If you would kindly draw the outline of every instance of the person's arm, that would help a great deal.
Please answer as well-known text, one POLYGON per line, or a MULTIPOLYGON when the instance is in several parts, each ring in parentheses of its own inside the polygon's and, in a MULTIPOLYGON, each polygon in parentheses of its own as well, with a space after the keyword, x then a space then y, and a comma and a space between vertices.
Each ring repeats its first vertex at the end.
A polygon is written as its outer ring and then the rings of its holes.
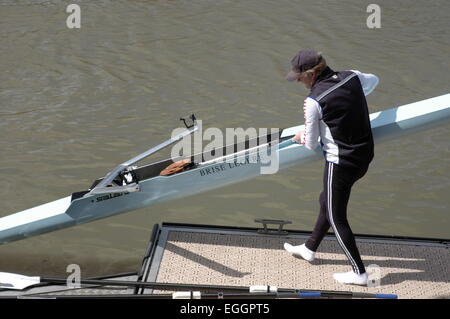
POLYGON ((369 95, 377 86, 379 82, 379 78, 376 75, 368 73, 363 73, 359 71, 355 70, 350 70, 355 73, 356 73, 361 83, 365 96, 369 95))
POLYGON ((305 118, 304 130, 297 133, 293 139, 294 141, 304 145, 309 149, 314 150, 319 144, 318 139, 320 134, 319 132, 319 128, 320 112, 319 114, 320 107, 318 102, 308 97, 304 102, 304 120, 305 118))

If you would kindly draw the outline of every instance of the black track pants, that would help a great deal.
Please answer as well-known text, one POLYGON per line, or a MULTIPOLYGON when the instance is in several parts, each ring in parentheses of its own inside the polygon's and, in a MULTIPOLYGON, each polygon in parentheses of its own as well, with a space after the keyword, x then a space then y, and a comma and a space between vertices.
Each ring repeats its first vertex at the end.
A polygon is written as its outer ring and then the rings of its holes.
POLYGON ((358 274, 365 273, 365 269, 358 250, 353 233, 347 220, 347 206, 353 184, 359 179, 364 176, 367 171, 367 167, 362 169, 346 168, 326 161, 324 172, 324 189, 320 196, 320 212, 314 229, 311 236, 306 243, 306 247, 315 252, 331 226, 337 238, 337 240, 351 264, 354 272, 358 274))

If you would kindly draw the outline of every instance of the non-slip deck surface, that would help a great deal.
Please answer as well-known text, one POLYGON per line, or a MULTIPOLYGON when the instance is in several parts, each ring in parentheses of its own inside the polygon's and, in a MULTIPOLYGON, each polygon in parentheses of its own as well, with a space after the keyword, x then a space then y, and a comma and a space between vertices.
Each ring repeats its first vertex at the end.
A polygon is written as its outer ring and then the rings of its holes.
POLYGON ((299 236, 282 237, 278 236, 186 231, 170 230, 167 235, 167 239, 163 244, 163 252, 155 280, 159 282, 188 283, 231 286, 270 285, 285 288, 352 291, 357 292, 397 294, 401 298, 450 298, 450 251, 448 245, 431 245, 396 243, 374 240, 357 240, 363 260, 370 273, 369 265, 377 265, 380 275, 380 285, 376 287, 364 287, 338 284, 333 280, 332 273, 352 270, 334 237, 326 237, 319 248, 315 260, 311 263, 289 255, 283 248, 283 242, 289 242, 295 245, 303 243, 305 237, 299 236))

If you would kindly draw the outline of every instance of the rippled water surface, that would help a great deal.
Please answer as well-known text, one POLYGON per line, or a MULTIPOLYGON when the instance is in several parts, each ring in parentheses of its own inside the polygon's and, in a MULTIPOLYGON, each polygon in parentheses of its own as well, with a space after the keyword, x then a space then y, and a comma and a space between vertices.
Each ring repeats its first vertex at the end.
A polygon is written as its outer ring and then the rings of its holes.
MULTIPOLYGON (((308 92, 302 86, 284 81, 291 57, 301 48, 313 47, 323 52, 330 66, 336 70, 353 69, 376 74, 381 80, 379 87, 367 98, 372 112, 448 93, 450 86, 450 30, 448 22, 450 3, 446 0, 424 1, 377 1, 381 8, 381 29, 369 29, 366 25, 368 1, 253 1, 198 1, 75 1, 81 7, 81 29, 66 28, 66 6, 73 1, 0 1, 0 173, 0 217, 84 190, 116 165, 167 139, 181 116, 195 112, 205 127, 287 127, 303 123, 302 102, 308 92)), ((148 241, 153 224, 165 221, 208 224, 254 226, 253 219, 260 217, 292 220, 294 229, 311 229, 317 215, 323 163, 319 161, 232 186, 17 242, 0 246, 0 270, 5 271, 52 274, 64 273, 66 264, 79 263, 86 275, 136 270, 148 241)), ((449 134, 450 126, 446 124, 376 146, 376 157, 366 177, 355 186, 349 206, 349 215, 354 232, 363 233, 450 238, 450 216, 449 134)))

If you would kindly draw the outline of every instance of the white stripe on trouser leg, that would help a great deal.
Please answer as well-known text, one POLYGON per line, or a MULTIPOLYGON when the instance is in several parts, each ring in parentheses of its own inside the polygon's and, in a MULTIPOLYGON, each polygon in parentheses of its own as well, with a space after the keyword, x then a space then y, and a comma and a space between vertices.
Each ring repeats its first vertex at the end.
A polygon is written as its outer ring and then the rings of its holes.
POLYGON ((350 261, 353 267, 357 274, 360 274, 356 263, 349 252, 344 244, 334 223, 332 209, 332 187, 333 167, 333 163, 329 162, 328 177, 328 186, 327 184, 328 190, 328 210, 330 222, 336 235, 336 237, 344 252, 350 261))
POLYGON ((333 163, 329 162, 328 175, 328 186, 327 184, 328 190, 328 208, 330 223, 331 224, 336 235, 336 237, 339 243, 347 257, 350 261, 354 269, 356 269, 356 272, 359 273, 359 271, 357 267, 356 268, 356 264, 348 251, 345 246, 340 236, 336 226, 335 225, 333 217, 332 208, 332 189, 333 167, 333 163))
POLYGON ((344 244, 340 236, 337 228, 334 222, 333 216, 332 205, 332 186, 333 172, 333 168, 334 164, 330 162, 329 166, 328 187, 328 197, 329 215, 331 224, 335 232, 336 236, 336 237, 344 252, 350 261, 354 269, 359 275, 359 270, 352 256, 344 244))

